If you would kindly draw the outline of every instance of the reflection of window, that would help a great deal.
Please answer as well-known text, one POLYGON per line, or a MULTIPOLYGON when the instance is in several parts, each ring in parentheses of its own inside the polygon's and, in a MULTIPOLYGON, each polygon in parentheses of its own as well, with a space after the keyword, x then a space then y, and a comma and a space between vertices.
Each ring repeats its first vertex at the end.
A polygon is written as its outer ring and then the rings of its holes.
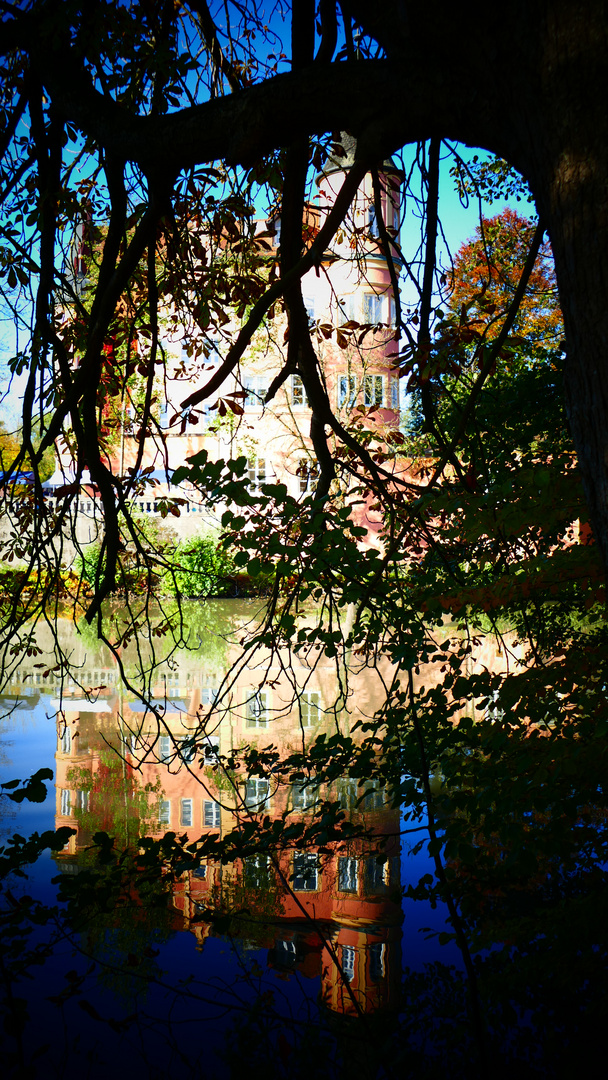
POLYGON ((298 852, 294 853, 293 872, 293 887, 294 891, 316 891, 318 888, 318 874, 319 868, 317 855, 308 853, 298 852))
POLYGON ((355 965, 355 947, 344 945, 341 948, 341 964, 343 975, 348 982, 351 982, 354 977, 355 965))
POLYGON ((249 458, 247 464, 247 475, 250 487, 255 492, 260 491, 261 487, 266 481, 266 463, 264 458, 249 458))
POLYGON ((268 803, 269 797, 269 783, 266 779, 254 777, 247 780, 245 786, 244 803, 249 809, 258 810, 268 803))
POLYGON ((207 876, 207 865, 201 865, 193 870, 192 873, 193 877, 203 880, 205 880, 207 876))
POLYGON ((367 859, 366 870, 366 886, 369 891, 383 891, 386 886, 388 878, 388 860, 383 857, 375 856, 367 859))
POLYGON ((216 801, 208 800, 204 800, 203 807, 203 821, 205 827, 220 828, 220 805, 216 801))
POLYGON ((382 375, 366 375, 364 378, 364 404, 367 406, 383 406, 385 398, 385 377, 382 375))
POLYGON ((269 860, 267 856, 259 855, 255 855, 245 859, 243 863, 243 873, 244 883, 247 888, 263 889, 268 887, 269 881, 269 860))
POLYGON ((88 811, 89 807, 89 792, 80 790, 76 794, 76 808, 81 811, 84 812, 88 811))
POLYGON ((169 799, 161 799, 159 803, 159 824, 164 825, 170 824, 171 810, 171 804, 169 799))
POLYGON ((357 394, 357 381, 355 376, 351 375, 340 375, 338 379, 338 405, 341 407, 352 408, 356 402, 357 394))
POLYGON ((385 801, 385 796, 384 789, 378 780, 369 780, 365 786, 365 793, 361 802, 361 809, 366 810, 371 810, 383 808, 385 801))
POLYGON ((187 739, 182 739, 180 743, 179 750, 180 757, 183 762, 189 765, 195 758, 196 747, 194 737, 187 739))
POLYGON ((358 799, 359 795, 357 778, 345 778, 337 781, 336 786, 336 794, 337 800, 341 808, 345 810, 352 810, 357 808, 358 799))
POLYGON ((300 375, 295 374, 291 376, 291 401, 293 406, 308 406, 308 400, 303 381, 300 375))
POLYGON ((269 962, 271 958, 272 966, 280 968, 294 970, 297 960, 297 949, 296 942, 292 940, 278 939, 275 944, 274 948, 269 955, 269 962))
POLYGON ((201 705, 209 707, 216 702, 218 695, 218 689, 216 685, 209 685, 201 687, 200 695, 201 705))
POLYGON ((301 724, 305 727, 314 725, 319 721, 320 701, 320 693, 317 691, 303 691, 299 698, 299 708, 301 724))
POLYGON ((171 761, 172 751, 172 741, 170 736, 161 736, 159 739, 159 757, 161 763, 168 763, 171 761))
POLYGON ((384 321, 384 297, 375 293, 363 293, 363 317, 365 323, 374 325, 384 321))
POLYGON ((369 966, 370 976, 373 981, 378 981, 384 977, 385 973, 385 944, 379 942, 370 944, 369 949, 369 966))
POLYGON ((67 754, 71 753, 72 742, 72 738, 71 729, 66 726, 63 731, 61 738, 61 749, 62 753, 67 754))
POLYGON ((352 857, 340 857, 338 860, 338 890, 348 892, 357 892, 357 882, 358 860, 352 857))
POLYGON ((300 785, 296 784, 292 785, 292 805, 294 810, 303 811, 315 806, 318 801, 318 783, 311 783, 307 785, 300 785))
POLYGON ((193 802, 192 798, 182 798, 180 801, 180 825, 186 827, 191 827, 193 823, 193 802))
POLYGON ((62 789, 60 796, 60 812, 62 816, 71 816, 71 792, 67 789, 62 789))
POLYGON ((244 408, 260 408, 264 405, 266 394, 269 388, 270 382, 268 376, 251 375, 253 376, 245 376, 243 380, 243 388, 246 393, 244 404, 244 408))
POLYGON ((246 702, 246 724, 247 728, 266 728, 268 725, 268 696, 267 691, 259 691, 246 702))
POLYGON ((203 754, 206 763, 212 763, 216 762, 219 754, 219 736, 206 736, 203 742, 203 754))

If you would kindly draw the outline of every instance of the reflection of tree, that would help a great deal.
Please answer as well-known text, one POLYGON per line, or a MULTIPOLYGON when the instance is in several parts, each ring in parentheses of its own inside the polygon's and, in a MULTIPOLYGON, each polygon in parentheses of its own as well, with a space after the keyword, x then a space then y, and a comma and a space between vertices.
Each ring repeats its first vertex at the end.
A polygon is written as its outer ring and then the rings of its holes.
POLYGON ((160 792, 160 779, 153 783, 140 784, 134 772, 123 758, 109 747, 99 752, 99 762, 94 773, 85 767, 75 766, 68 770, 67 781, 76 789, 77 797, 74 816, 81 829, 89 836, 101 831, 111 833, 119 847, 127 848, 154 826, 158 816, 158 799, 160 792))

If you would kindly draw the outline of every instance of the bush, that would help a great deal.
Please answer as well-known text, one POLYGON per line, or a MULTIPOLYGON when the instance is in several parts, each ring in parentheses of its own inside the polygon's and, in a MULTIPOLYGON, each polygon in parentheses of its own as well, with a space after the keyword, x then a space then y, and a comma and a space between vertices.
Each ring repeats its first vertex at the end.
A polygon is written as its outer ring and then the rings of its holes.
POLYGON ((223 592, 219 585, 220 579, 231 573, 233 569, 232 559, 219 545, 217 539, 211 535, 200 535, 178 544, 172 561, 174 569, 165 574, 163 582, 164 591, 172 595, 179 595, 187 597, 199 597, 223 592))

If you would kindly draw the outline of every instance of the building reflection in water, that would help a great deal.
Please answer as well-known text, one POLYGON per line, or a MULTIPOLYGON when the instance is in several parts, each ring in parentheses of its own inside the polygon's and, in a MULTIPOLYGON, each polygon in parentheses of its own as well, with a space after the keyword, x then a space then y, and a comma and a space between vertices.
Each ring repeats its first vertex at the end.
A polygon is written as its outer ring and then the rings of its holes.
POLYGON ((56 827, 68 825, 77 830, 58 860, 63 873, 78 873, 83 853, 97 830, 116 836, 117 846, 134 844, 141 835, 160 836, 170 830, 193 841, 208 833, 226 834, 240 822, 260 816, 291 821, 311 820, 321 800, 337 800, 351 822, 366 825, 367 836, 315 848, 256 855, 225 865, 210 860, 181 875, 173 888, 174 926, 193 932, 200 949, 215 931, 210 912, 245 909, 251 914, 237 921, 245 946, 250 937, 257 948, 267 948, 268 965, 281 977, 321 978, 321 1003, 333 1012, 349 1015, 390 1009, 396 1004, 401 973, 401 936, 399 814, 376 781, 361 782, 349 776, 327 783, 280 783, 258 776, 234 780, 217 763, 245 744, 272 745, 287 757, 323 733, 350 733, 357 720, 372 717, 382 698, 382 683, 369 669, 350 679, 351 695, 337 711, 335 665, 322 660, 314 668, 291 666, 289 677, 269 665, 240 670, 216 711, 213 703, 231 656, 222 657, 223 665, 202 669, 194 655, 184 652, 159 669, 154 694, 163 722, 134 697, 120 693, 116 670, 109 664, 80 674, 79 682, 57 699, 56 827), (260 690, 261 672, 265 673, 265 686, 260 690))

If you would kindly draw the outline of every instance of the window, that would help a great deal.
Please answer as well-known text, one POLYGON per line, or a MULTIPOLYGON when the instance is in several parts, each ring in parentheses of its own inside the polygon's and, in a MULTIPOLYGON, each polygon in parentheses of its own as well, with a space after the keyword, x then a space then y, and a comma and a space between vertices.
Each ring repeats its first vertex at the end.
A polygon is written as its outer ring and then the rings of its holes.
POLYGON ((356 893, 358 884, 357 882, 358 874, 358 859, 351 857, 340 857, 338 860, 338 890, 346 892, 356 893))
POLYGON ((302 458, 297 466, 296 473, 299 479, 299 494, 308 494, 314 489, 319 473, 318 464, 306 458, 302 458))
POLYGON ((72 746, 72 735, 70 727, 65 726, 63 732, 61 736, 61 752, 65 754, 70 754, 72 746))
POLYGON ((259 855, 255 855, 247 858, 243 861, 243 875, 244 883, 247 888, 260 889, 268 888, 269 882, 269 860, 267 856, 259 855))
POLYGON ((369 407, 380 407, 384 405, 385 385, 385 376, 381 375, 366 375, 364 378, 364 404, 369 407))
POLYGON ((269 961, 273 966, 281 969, 294 970, 298 959, 297 952, 297 948, 295 940, 278 939, 275 944, 274 949, 270 950, 269 955, 269 961))
POLYGON ((350 322, 358 323, 358 298, 356 294, 351 294, 337 300, 337 315, 336 322, 338 326, 343 326, 350 322))
POLYGON ((299 852, 294 853, 293 872, 293 887, 294 891, 303 891, 310 892, 318 890, 319 863, 318 856, 314 854, 299 852))
POLYGON ((84 812, 88 811, 89 807, 89 792, 80 790, 76 794, 76 807, 79 811, 84 812))
POLYGON ((193 802, 192 798, 182 798, 180 801, 180 825, 186 827, 191 827, 193 823, 193 802))
POLYGON ((266 481, 266 463, 264 458, 248 458, 247 469, 247 477, 252 491, 259 492, 262 486, 266 481))
POLYGON ((492 697, 485 710, 485 719, 493 723, 502 721, 505 714, 504 709, 499 705, 498 692, 494 690, 492 697))
POLYGON ((315 781, 306 785, 293 784, 291 789, 292 797, 292 806, 294 810, 303 811, 315 806, 318 801, 318 785, 315 781))
POLYGON ((308 407, 309 402, 306 393, 303 381, 300 375, 295 374, 291 376, 291 402, 294 407, 303 406, 308 407))
POLYGON ((159 824, 164 825, 169 825, 171 817, 171 804, 169 799, 160 799, 159 804, 159 824))
POLYGON ((201 688, 201 705, 210 706, 215 702, 217 695, 217 688, 212 686, 206 686, 201 688))
POLYGON ((203 754, 205 763, 212 764, 217 761, 219 754, 219 736, 205 736, 203 743, 203 754))
POLYGON ((196 746, 194 737, 190 738, 185 738, 180 740, 179 747, 179 756, 184 763, 189 764, 195 760, 196 746))
POLYGON ((367 223, 370 237, 378 238, 380 234, 380 230, 378 218, 375 205, 373 204, 368 207, 367 218, 367 223))
POLYGON ((400 388, 399 379, 395 377, 391 379, 391 408, 397 412, 400 408, 400 388))
POLYGON ((349 982, 353 981, 355 970, 355 947, 344 945, 341 948, 341 965, 344 978, 349 982))
POLYGON ((269 802, 269 783, 266 779, 254 777, 247 780, 245 786, 244 802, 246 807, 253 810, 260 810, 269 802))
POLYGON ((385 803, 385 794, 384 789, 380 784, 378 780, 371 780, 366 783, 364 791, 364 795, 360 805, 362 810, 370 810, 381 809, 385 803))
POLYGON ((317 724, 319 720, 320 704, 320 693, 317 691, 303 691, 299 698, 299 713, 302 726, 307 727, 317 724))
POLYGON ((384 297, 375 293, 363 293, 363 317, 365 323, 374 325, 384 322, 384 297))
POLYGON ((357 398, 357 381, 355 376, 351 375, 340 375, 338 379, 338 403, 339 407, 345 407, 349 409, 353 407, 357 398))
POLYGON ((159 739, 159 756, 160 762, 166 764, 170 762, 172 757, 172 741, 170 736, 161 736, 159 739))
POLYGON ((71 816, 71 792, 67 789, 61 789, 60 794, 60 814, 63 816, 71 816))
POLYGON ((388 860, 381 856, 374 856, 367 859, 366 868, 366 887, 370 892, 379 891, 384 891, 388 878, 388 860))
POLYGON ((378 942, 369 945, 369 970, 372 981, 378 981, 385 977, 385 947, 384 943, 378 942))
POLYGON ((316 323, 315 301, 313 297, 304 297, 304 305, 306 310, 308 321, 309 328, 316 323))
POLYGON ((204 800, 203 805, 203 822, 205 827, 220 828, 220 805, 216 801, 208 800, 204 800))
POLYGON ((263 408, 265 401, 265 397, 270 385, 270 379, 266 376, 253 375, 244 377, 243 382, 243 389, 247 393, 243 403, 245 408, 263 408))
POLYGON ((268 695, 267 691, 258 691, 255 695, 248 700, 246 704, 246 728, 266 728, 268 725, 268 695))
POLYGON ((337 781, 336 786, 336 797, 341 809, 348 810, 357 809, 359 793, 358 788, 358 781, 354 778, 345 778, 337 781))

